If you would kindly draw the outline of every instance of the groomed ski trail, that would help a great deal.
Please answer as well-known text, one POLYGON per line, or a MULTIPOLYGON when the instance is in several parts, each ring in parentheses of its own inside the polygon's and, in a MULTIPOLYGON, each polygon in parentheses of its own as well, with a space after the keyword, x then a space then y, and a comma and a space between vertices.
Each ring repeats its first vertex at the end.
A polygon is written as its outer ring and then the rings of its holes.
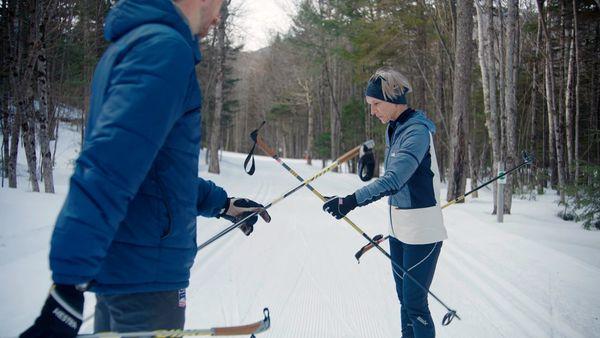
MULTIPOLYGON (((251 238, 235 233, 218 245, 218 249, 199 254, 190 291, 196 301, 213 308, 210 289, 222 287, 218 297, 224 311, 240 301, 239 319, 230 313, 219 318, 228 324, 245 320, 245 315, 263 306, 270 306, 273 316, 272 330, 265 337, 400 337, 399 309, 389 261, 378 252, 372 250, 357 264, 352 254, 366 242, 345 223, 333 219, 321 210, 322 203, 304 188, 270 209, 273 219, 271 225, 259 221, 251 238)), ((541 280, 519 280, 529 265, 539 265, 549 248, 507 232, 476 217, 462 205, 448 207, 444 213, 450 237, 444 244, 432 290, 458 311, 464 321, 455 320, 448 328, 439 325, 445 312, 437 303, 430 302, 439 337, 588 337, 598 332, 598 324, 582 330, 579 320, 594 320, 592 315, 575 321, 560 310, 562 299, 557 296, 560 282, 551 289, 539 284, 558 283, 547 278, 552 271, 551 265, 531 269, 540 273, 541 280), (516 247, 508 242, 519 243, 518 248, 531 247, 521 259, 505 260, 505 256, 516 247), (493 247, 484 255, 488 241, 493 247)), ((271 158, 256 156, 257 171, 253 177, 246 176, 241 169, 243 154, 229 154, 233 166, 214 178, 217 183, 222 176, 249 182, 240 186, 253 185, 255 194, 251 196, 266 204, 298 183, 271 158), (265 194, 265 184, 271 188, 265 194)), ((388 232, 387 205, 382 201, 355 211, 349 215, 370 236, 388 232)), ((322 194, 348 194, 363 184, 355 176, 328 173, 313 184, 322 194)), ((285 160, 302 176, 309 177, 321 167, 310 167, 298 160, 285 160)), ((579 273, 591 269, 586 277, 595 278, 596 268, 572 261, 579 273)), ((570 257, 562 255, 564 260, 557 268, 568 264, 570 257)), ((206 314, 213 322, 220 317, 206 314)), ((494 218, 488 213, 481 218, 494 218)))
MULTIPOLYGON (((401 336, 398 304, 389 261, 376 250, 370 250, 357 265, 353 254, 367 242, 345 223, 334 219, 322 211, 322 203, 305 188, 269 209, 274 220, 269 224, 259 220, 252 235, 246 238, 241 231, 233 231, 197 254, 188 292, 186 328, 235 325, 256 320, 255 315, 267 306, 271 311, 272 329, 256 337, 299 338, 388 338, 401 336)), ((505 223, 499 225, 491 214, 491 194, 483 189, 479 199, 468 198, 467 203, 450 206, 443 211, 450 238, 444 244, 431 290, 463 317, 445 328, 440 325, 445 310, 433 300, 430 304, 439 337, 600 337, 600 231, 583 231, 578 224, 562 221, 555 217, 558 208, 552 195, 538 196, 538 202, 513 199, 513 215, 505 215, 505 223)), ((67 164, 78 152, 59 144, 59 151, 63 149, 56 168, 57 195, 36 194, 12 189, 0 189, 0 209, 2 213, 0 242, 0 337, 16 336, 30 324, 39 312, 50 284, 48 265, 49 236, 66 192, 71 168, 67 164)), ((271 158, 256 156, 256 174, 248 177, 241 168, 245 155, 223 152, 220 175, 207 174, 203 163, 200 175, 226 188, 230 196, 249 197, 266 204, 299 182, 271 158)), ((387 206, 384 200, 356 210, 348 216, 370 236, 388 232, 387 206)), ((328 173, 314 182, 313 186, 326 195, 345 195, 364 185, 355 175, 328 173)), ((197 243, 202 243, 228 224, 225 220, 199 217, 197 243)), ((303 160, 284 160, 303 177, 310 177, 321 168, 321 161, 314 161, 314 167, 307 166, 303 160)), ((94 299, 93 294, 86 294, 85 317, 93 311, 94 299)), ((77 131, 63 131, 62 140, 79 140, 77 131)), ((91 321, 84 325, 82 332, 91 332, 91 321)), ((20 186, 27 186, 25 175, 20 186)))

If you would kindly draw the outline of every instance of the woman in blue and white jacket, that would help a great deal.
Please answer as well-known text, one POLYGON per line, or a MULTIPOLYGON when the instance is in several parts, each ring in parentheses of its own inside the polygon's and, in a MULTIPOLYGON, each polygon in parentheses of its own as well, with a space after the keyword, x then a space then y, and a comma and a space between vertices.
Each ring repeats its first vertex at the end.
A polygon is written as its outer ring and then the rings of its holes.
MULTIPOLYGON (((440 177, 436 159, 432 135, 435 131, 435 126, 422 112, 408 107, 405 95, 411 91, 410 85, 403 74, 389 68, 381 68, 370 78, 365 95, 372 114, 387 126, 386 136, 385 171, 383 175, 368 185, 345 197, 333 197, 324 204, 323 209, 339 219, 358 206, 363 206, 389 195, 390 241, 391 256, 394 262, 400 265, 427 288, 431 285, 442 243, 447 237, 439 202, 439 194, 440 177)), ((427 293, 418 287, 409 279, 403 279, 402 271, 393 271, 398 296, 401 306, 402 337, 430 338, 435 336, 435 327, 428 308, 427 293)))

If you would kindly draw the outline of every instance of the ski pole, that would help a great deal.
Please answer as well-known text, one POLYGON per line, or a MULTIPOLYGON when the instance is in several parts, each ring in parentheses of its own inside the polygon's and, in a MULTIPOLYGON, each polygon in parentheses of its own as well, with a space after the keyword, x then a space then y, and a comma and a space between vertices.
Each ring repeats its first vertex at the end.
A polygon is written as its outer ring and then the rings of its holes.
POLYGON ((469 195, 492 183, 497 180, 506 176, 510 173, 519 169, 524 166, 529 165, 533 163, 534 157, 530 155, 525 151, 523 151, 522 156, 523 162, 517 166, 493 178, 485 183, 458 197, 441 207, 443 209, 464 199, 469 195))
POLYGON ((206 329, 168 330, 161 330, 138 332, 129 332, 125 333, 115 332, 106 332, 94 334, 82 334, 77 336, 77 338, 110 338, 133 337, 174 337, 197 336, 222 336, 245 335, 252 335, 253 338, 255 334, 258 334, 264 332, 270 328, 270 316, 268 308, 263 309, 264 319, 260 321, 250 324, 238 326, 218 327, 206 329))
POLYGON ((316 179, 357 155, 364 144, 372 149, 374 142, 370 140, 352 149, 340 157, 328 166, 309 178, 305 180, 299 185, 274 200, 264 207, 248 215, 220 232, 196 248, 199 251, 207 246, 243 224, 248 219, 259 214, 289 196, 316 179))
MULTIPOLYGON (((522 158, 523 158, 523 162, 502 174, 495 177, 485 183, 462 195, 447 203, 440 208, 443 209, 465 199, 469 195, 475 192, 499 179, 507 175, 512 172, 517 170, 524 166, 530 165, 534 162, 534 157, 529 154, 525 151, 523 151, 522 158)), ((368 243, 356 252, 355 257, 358 263, 361 256, 373 248, 373 244, 368 243)), ((379 243, 383 242, 389 238, 389 235, 384 238, 380 238, 379 243)))
MULTIPOLYGON (((380 246, 359 227, 346 216, 342 218, 355 230, 363 236, 370 244, 374 246, 391 261, 393 266, 399 269, 403 274, 409 278, 421 289, 429 294, 444 307, 448 311, 441 322, 443 326, 450 324, 454 317, 460 319, 455 310, 451 309, 432 292, 427 288, 426 288, 420 283, 407 271, 393 260, 390 254, 380 246)), ((276 152, 272 149, 262 140, 258 134, 258 129, 251 133, 251 137, 254 141, 263 151, 274 159, 290 173, 300 181, 303 181, 303 178, 291 168, 278 156, 276 152)), ((306 187, 322 201, 326 201, 325 197, 313 187, 309 184, 305 184, 306 187)), ((397 274, 396 269, 392 270, 397 274)))

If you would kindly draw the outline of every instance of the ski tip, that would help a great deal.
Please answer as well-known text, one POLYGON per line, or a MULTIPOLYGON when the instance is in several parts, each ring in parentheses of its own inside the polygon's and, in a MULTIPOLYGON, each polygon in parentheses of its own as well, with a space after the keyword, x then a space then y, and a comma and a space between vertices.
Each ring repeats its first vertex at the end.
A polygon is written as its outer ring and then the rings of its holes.
POLYGON ((269 329, 270 327, 270 312, 267 306, 263 310, 264 318, 260 326, 254 333, 254 334, 263 332, 269 329))

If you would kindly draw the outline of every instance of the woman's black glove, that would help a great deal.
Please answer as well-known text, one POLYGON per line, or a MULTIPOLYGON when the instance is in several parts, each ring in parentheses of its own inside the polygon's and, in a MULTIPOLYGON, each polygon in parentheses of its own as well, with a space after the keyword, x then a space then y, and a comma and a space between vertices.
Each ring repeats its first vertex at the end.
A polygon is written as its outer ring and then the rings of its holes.
POLYGON ((84 299, 83 292, 79 290, 73 285, 66 285, 56 284, 51 287, 49 295, 42 309, 41 313, 32 326, 20 335, 21 338, 69 338, 76 337, 83 320, 83 309, 84 299))
MULTIPOLYGON (((223 210, 219 216, 224 218, 234 223, 238 222, 254 212, 262 210, 259 214, 265 222, 269 223, 271 221, 271 217, 265 209, 263 205, 249 199, 243 198, 228 198, 223 210)), ((253 232, 253 226, 257 221, 258 217, 255 215, 247 220, 241 225, 239 227, 247 237, 253 232)))
POLYGON ((323 206, 323 210, 327 212, 333 216, 337 219, 340 219, 344 217, 351 211, 357 207, 356 195, 352 194, 342 198, 337 196, 331 197, 325 197, 326 201, 323 206))

